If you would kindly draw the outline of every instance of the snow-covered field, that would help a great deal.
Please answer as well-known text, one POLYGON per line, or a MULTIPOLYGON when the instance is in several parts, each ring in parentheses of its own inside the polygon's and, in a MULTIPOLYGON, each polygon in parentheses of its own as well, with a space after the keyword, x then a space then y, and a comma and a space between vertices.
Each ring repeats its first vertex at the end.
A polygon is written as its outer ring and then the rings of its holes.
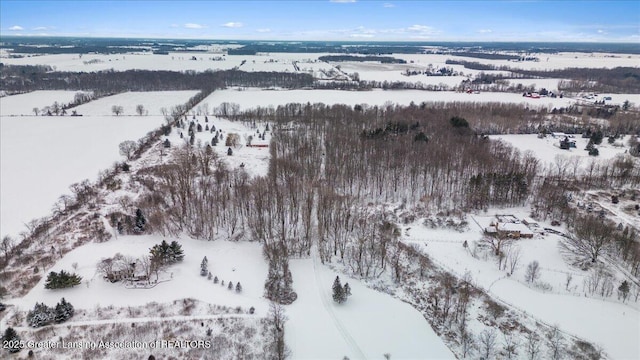
POLYGON ((25 297, 9 301, 24 310, 30 309, 38 301, 52 306, 63 297, 79 309, 91 309, 97 306, 140 306, 152 301, 162 303, 185 298, 192 298, 213 304, 229 306, 255 307, 258 314, 264 316, 268 309, 268 302, 261 298, 267 271, 267 265, 262 256, 261 248, 258 243, 217 241, 211 242, 183 238, 179 239, 185 254, 184 261, 167 268, 168 273, 160 277, 169 279, 149 289, 128 289, 121 283, 112 283, 103 279, 96 269, 98 263, 102 258, 112 257, 117 253, 136 258, 149 254, 149 248, 165 239, 169 242, 177 239, 152 235, 146 236, 120 236, 105 243, 93 243, 77 248, 64 256, 50 271, 64 271, 75 272, 84 278, 82 284, 71 289, 49 290, 44 288, 45 276, 25 297), (225 283, 224 287, 200 275, 200 264, 204 256, 208 257, 209 271, 225 283), (242 283, 242 292, 229 291, 226 286, 229 281, 242 283), (77 271, 71 266, 77 262, 77 271))
MULTIPOLYGON (((28 311, 37 301, 52 306, 63 297, 78 309, 91 310, 100 307, 134 307, 144 305, 152 301, 162 304, 185 298, 192 298, 206 303, 230 307, 255 308, 256 316, 266 316, 269 302, 262 297, 267 270, 267 266, 259 243, 233 242, 219 240, 208 242, 183 237, 178 240, 185 253, 184 261, 169 267, 161 278, 168 279, 149 289, 127 289, 123 283, 109 283, 97 272, 96 265, 102 259, 120 253, 126 256, 137 257, 148 254, 149 248, 166 238, 155 235, 143 236, 121 236, 104 243, 91 243, 76 249, 65 255, 50 271, 71 270, 84 278, 82 284, 71 289, 55 290, 44 290, 44 277, 26 296, 8 301, 19 310, 28 311), (221 280, 242 283, 243 292, 237 293, 200 275, 200 262, 205 255, 208 259, 209 271, 221 280)), ((292 260, 291 265, 298 300, 285 308, 287 318, 287 343, 296 359, 317 359, 349 357, 353 359, 367 359, 381 357, 387 352, 397 359, 454 359, 453 355, 433 331, 421 314, 410 306, 386 294, 371 290, 356 280, 347 278, 353 294, 347 303, 339 305, 331 301, 331 285, 336 274, 313 260, 292 260)), ((100 320, 106 324, 110 320, 100 320)), ((163 314, 170 317, 176 314, 163 314)))
POLYGON ((523 135, 499 135, 491 136, 492 139, 499 139, 508 143, 517 148, 522 152, 531 151, 545 166, 554 168, 557 163, 556 157, 560 156, 566 159, 575 159, 569 162, 566 171, 571 172, 576 161, 579 169, 584 169, 592 160, 601 161, 606 161, 626 152, 628 148, 626 144, 627 137, 618 140, 613 144, 608 144, 606 137, 601 144, 597 146, 599 153, 598 157, 589 156, 588 151, 584 150, 588 143, 589 139, 582 138, 580 134, 574 135, 575 137, 570 139, 576 141, 576 148, 572 148, 568 150, 560 149, 559 142, 565 137, 553 137, 549 135, 543 139, 539 139, 536 134, 527 134, 523 135))
POLYGON ((326 54, 299 54, 281 53, 254 55, 229 55, 217 53, 204 53, 200 52, 188 53, 180 53, 164 55, 145 53, 115 54, 111 55, 99 54, 85 54, 80 57, 76 54, 43 55, 20 58, 2 58, 3 63, 15 65, 50 65, 57 71, 89 71, 112 70, 116 71, 137 70, 197 71, 214 70, 226 70, 238 67, 244 71, 282 71, 294 72, 293 61, 299 61, 300 71, 305 72, 312 69, 326 68, 328 64, 320 62, 314 64, 318 57, 326 54))
POLYGON ((290 320, 287 327, 287 342, 292 349, 294 359, 340 359, 347 355, 350 359, 369 359, 382 358, 386 352, 394 359, 451 359, 455 358, 451 352, 438 337, 420 313, 409 305, 386 294, 369 289, 358 281, 341 276, 341 281, 349 283, 353 294, 346 303, 338 305, 331 298, 331 286, 337 274, 319 263, 318 259, 291 260, 291 266, 295 288, 299 299, 286 309, 290 320))
MULTIPOLYGON (((417 222, 404 231, 404 241, 417 244, 438 264, 461 276, 468 270, 477 285, 485 289, 493 296, 551 325, 557 325, 563 330, 599 345, 614 359, 636 359, 640 357, 640 349, 636 340, 640 337, 640 312, 637 306, 623 304, 612 299, 604 300, 597 298, 586 297, 583 293, 583 281, 587 273, 566 264, 558 249, 559 236, 551 234, 543 236, 537 235, 532 239, 517 240, 514 245, 520 248, 522 257, 516 270, 509 278, 504 271, 498 270, 496 261, 491 256, 474 258, 462 245, 466 239, 473 249, 473 242, 481 239, 482 235, 481 227, 490 224, 492 215, 474 215, 470 221, 470 229, 462 233, 444 230, 432 230, 417 222), (543 291, 526 284, 524 275, 528 263, 535 260, 540 263, 541 273, 539 281, 552 286, 551 290, 543 291), (567 274, 572 274, 573 279, 568 292, 565 288, 567 274)), ((522 218, 529 215, 525 208, 492 210, 488 213, 514 214, 522 218)), ((547 224, 540 224, 546 227, 552 227, 547 224)))
POLYGON ((77 91, 51 90, 47 91, 38 91, 22 94, 3 97, 0 97, 0 116, 36 115, 32 109, 36 108, 40 110, 45 107, 50 106, 56 102, 62 105, 72 102, 77 91))
POLYGON ((123 106, 123 111, 120 116, 132 115, 139 116, 136 111, 137 105, 143 105, 145 112, 143 115, 162 115, 161 109, 165 109, 170 112, 172 106, 185 104, 192 96, 196 95, 199 91, 159 91, 155 92, 126 92, 98 99, 74 108, 78 114, 94 116, 100 116, 113 115, 112 106, 123 106))
POLYGON ((111 116, 111 105, 125 106, 125 114, 134 114, 136 104, 142 104, 153 114, 160 114, 160 107, 170 107, 187 101, 195 91, 180 92, 127 93, 100 99, 75 108, 82 117, 60 116, 25 116, 19 117, 5 116, 5 102, 10 116, 35 106, 50 105, 54 99, 65 100, 65 96, 73 98, 73 92, 39 92, 2 98, 2 106, 0 114, 0 172, 1 180, 0 195, 2 199, 0 210, 0 228, 2 235, 16 235, 25 229, 24 225, 33 219, 47 215, 59 196, 69 192, 68 187, 73 183, 86 179, 94 180, 100 170, 108 168, 113 162, 122 160, 117 145, 124 140, 137 140, 164 122, 164 116, 111 116))
POLYGON ((423 102, 496 102, 520 104, 524 104, 531 107, 536 106, 551 108, 556 107, 564 107, 576 102, 568 98, 550 98, 534 99, 524 97, 520 94, 482 92, 478 94, 470 94, 457 92, 443 91, 397 90, 348 91, 334 90, 264 90, 249 88, 241 91, 230 89, 218 91, 213 93, 203 101, 212 105, 226 102, 239 104, 241 108, 250 108, 258 106, 276 106, 291 103, 306 103, 345 104, 349 105, 364 104, 381 106, 387 103, 405 105, 413 102, 417 104, 423 102))

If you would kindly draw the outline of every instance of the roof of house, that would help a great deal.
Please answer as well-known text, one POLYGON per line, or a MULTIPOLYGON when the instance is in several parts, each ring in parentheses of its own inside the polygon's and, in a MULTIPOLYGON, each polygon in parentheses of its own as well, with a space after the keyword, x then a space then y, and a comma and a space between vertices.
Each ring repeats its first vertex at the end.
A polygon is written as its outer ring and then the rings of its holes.
POLYGON ((533 235, 533 233, 526 225, 519 223, 518 224, 514 223, 499 223, 498 225, 498 229, 502 231, 517 232, 519 232, 521 235, 525 234, 525 235, 529 234, 533 235))

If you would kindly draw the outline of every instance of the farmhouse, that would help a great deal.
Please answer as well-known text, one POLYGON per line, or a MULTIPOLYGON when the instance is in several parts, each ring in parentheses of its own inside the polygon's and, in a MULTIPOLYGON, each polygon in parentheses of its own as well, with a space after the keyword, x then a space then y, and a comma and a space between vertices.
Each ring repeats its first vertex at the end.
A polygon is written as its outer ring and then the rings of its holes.
POLYGON ((492 236, 496 236, 502 238, 511 238, 515 239, 524 238, 533 238, 534 233, 528 226, 534 227, 537 223, 531 219, 527 219, 522 222, 516 217, 512 215, 496 215, 497 222, 492 221, 490 225, 484 229, 485 233, 492 236))

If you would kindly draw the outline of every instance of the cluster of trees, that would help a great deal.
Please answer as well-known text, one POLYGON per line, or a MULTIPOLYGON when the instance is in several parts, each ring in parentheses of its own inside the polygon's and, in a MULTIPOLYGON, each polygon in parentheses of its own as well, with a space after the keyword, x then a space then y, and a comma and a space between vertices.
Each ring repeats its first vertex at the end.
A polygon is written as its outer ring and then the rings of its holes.
POLYGON ((22 92, 38 90, 91 90, 98 89, 106 93, 117 93, 127 91, 149 91, 206 89, 210 90, 232 86, 270 87, 275 86, 287 88, 299 88, 313 86, 313 78, 310 74, 265 72, 245 72, 234 70, 196 72, 192 71, 179 72, 169 71, 134 70, 120 71, 109 70, 93 72, 46 72, 38 69, 29 73, 22 72, 20 68, 12 65, 4 65, 3 72, 16 68, 14 78, 0 77, 0 88, 10 92, 22 92))
POLYGON ((291 304, 297 299, 297 295, 293 290, 292 286, 293 282, 292 275, 289 266, 287 248, 281 243, 275 242, 268 244, 264 244, 263 251, 269 262, 269 269, 267 279, 265 282, 265 298, 279 304, 291 304))
POLYGON ((173 264, 177 262, 181 262, 184 258, 184 252, 181 245, 175 240, 168 244, 165 239, 159 244, 155 244, 150 250, 152 264, 153 263, 159 264, 160 266, 164 266, 173 264))
POLYGON ((362 56, 350 55, 327 55, 323 56, 319 56, 318 60, 328 62, 379 62, 385 64, 407 64, 406 60, 392 57, 390 56, 384 56, 366 55, 362 56))
POLYGON ((351 289, 348 283, 346 283, 342 287, 339 276, 337 276, 332 286, 332 297, 334 301, 340 304, 345 303, 350 295, 351 297, 351 289))
POLYGON ((80 284, 82 279, 81 277, 74 273, 69 273, 63 270, 59 272, 51 272, 49 273, 45 283, 45 289, 55 289, 71 287, 75 286, 80 284))
POLYGON ((27 313, 26 320, 28 325, 35 328, 55 323, 61 323, 71 318, 74 314, 74 307, 63 298, 62 298, 60 302, 53 308, 47 306, 43 303, 37 303, 32 310, 27 313))

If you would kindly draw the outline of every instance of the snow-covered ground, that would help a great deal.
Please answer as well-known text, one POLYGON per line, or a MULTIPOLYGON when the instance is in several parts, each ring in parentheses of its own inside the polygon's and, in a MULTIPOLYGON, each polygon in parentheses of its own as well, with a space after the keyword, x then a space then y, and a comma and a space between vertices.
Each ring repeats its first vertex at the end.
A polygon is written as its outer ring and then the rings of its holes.
POLYGON ((185 260, 166 269, 167 273, 160 277, 169 279, 149 289, 130 289, 125 287, 123 283, 112 283, 103 279, 96 269, 98 263, 102 258, 112 257, 117 253, 136 258, 149 254, 149 248, 165 239, 170 242, 176 239, 152 235, 144 236, 120 236, 105 243, 90 243, 75 249, 67 254, 52 268, 46 271, 65 271, 74 272, 83 277, 82 284, 71 289, 49 290, 44 288, 45 277, 23 298, 10 300, 9 303, 14 304, 24 310, 31 309, 36 302, 43 302, 48 305, 54 305, 63 297, 79 309, 92 309, 98 306, 140 306, 152 301, 160 303, 170 302, 177 299, 190 298, 213 304, 235 307, 240 306, 246 309, 253 306, 261 317, 268 311, 268 303, 262 297, 267 270, 267 264, 263 259, 260 245, 256 243, 217 241, 201 241, 183 237, 178 240, 184 250, 185 260), (226 282, 224 287, 200 275, 200 265, 204 256, 208 258, 209 272, 226 282), (229 281, 242 283, 242 293, 228 290, 226 285, 229 281), (73 263, 77 263, 77 270, 73 269, 73 263))
POLYGON ((522 152, 531 151, 545 166, 554 168, 556 171, 557 155, 570 161, 566 166, 566 171, 572 173, 574 165, 577 162, 578 169, 585 169, 591 161, 606 161, 615 157, 628 151, 628 146, 626 146, 627 137, 618 140, 613 144, 608 144, 606 137, 601 144, 596 146, 599 151, 599 157, 589 156, 588 151, 584 150, 588 143, 589 139, 582 138, 580 134, 575 135, 571 140, 576 140, 576 148, 572 148, 568 150, 560 149, 559 142, 565 137, 553 137, 549 135, 543 139, 538 138, 536 134, 521 134, 516 135, 499 135, 491 136, 492 139, 498 139, 506 142, 517 148, 522 152))
POLYGON ((294 286, 299 299, 286 309, 290 319, 287 325, 287 342, 292 349, 292 357, 296 359, 340 359, 347 355, 350 359, 368 359, 383 358, 385 353, 390 354, 392 359, 451 359, 456 358, 438 337, 421 314, 409 305, 386 294, 372 290, 356 280, 341 276, 342 283, 349 282, 353 295, 344 304, 336 304, 331 297, 331 287, 337 274, 321 264, 318 259, 292 260, 290 264, 294 280, 294 286))
POLYGON ((189 116, 184 129, 178 128, 174 128, 168 138, 172 145, 181 145, 189 142, 188 132, 189 122, 193 121, 203 127, 203 132, 195 132, 195 145, 205 146, 209 144, 217 131, 222 131, 223 138, 213 149, 222 160, 227 164, 229 169, 235 169, 241 167, 251 176, 261 176, 266 175, 269 165, 270 154, 268 146, 271 139, 271 132, 266 130, 266 123, 257 123, 255 129, 240 122, 235 122, 212 116, 208 116, 208 122, 205 122, 204 115, 195 117, 189 116), (240 139, 239 145, 232 148, 232 155, 228 155, 227 151, 229 147, 225 145, 227 136, 234 133, 238 134, 240 139), (247 146, 247 141, 249 136, 253 136, 252 145, 267 145, 267 147, 261 147, 247 146), (265 134, 265 140, 257 139, 258 131, 265 134), (211 134, 211 128, 216 128, 215 132, 211 134), (179 138, 182 132, 183 138, 179 138), (208 125, 209 130, 205 130, 208 125))
MULTIPOLYGON (((184 261, 169 267, 161 277, 167 280, 147 289, 127 289, 123 283, 109 283, 97 272, 96 266, 101 259, 120 253, 126 256, 137 257, 148 254, 149 248, 166 238, 155 235, 140 236, 121 236, 104 243, 90 243, 68 253, 47 272, 63 270, 74 272, 83 277, 82 284, 70 289, 48 290, 44 288, 45 277, 24 297, 7 301, 19 310, 28 311, 39 301, 53 307, 63 297, 80 310, 114 307, 142 306, 152 301, 161 304, 184 298, 191 298, 207 303, 234 308, 239 305, 245 310, 254 306, 257 316, 266 316, 269 302, 263 298, 264 281, 268 270, 259 243, 195 240, 185 237, 178 239, 184 251, 184 261), (209 271, 221 280, 242 283, 243 292, 237 293, 200 275, 200 262, 205 255, 208 259, 209 271)), ((285 307, 287 318, 287 343, 296 359, 316 359, 349 357, 355 359, 382 358, 385 353, 391 354, 394 359, 454 359, 453 355, 433 331, 421 314, 410 306, 388 295, 370 289, 356 280, 344 278, 350 284, 353 294, 346 303, 339 305, 331 301, 331 287, 336 274, 315 260, 291 260, 291 268, 298 299, 291 305, 285 307)), ((109 319, 88 321, 80 319, 78 324, 109 324, 109 319)), ((142 313, 140 319, 127 321, 152 321, 142 313)), ((208 318, 203 314, 194 314, 195 318, 208 318)), ((171 318, 177 314, 163 314, 171 318)))
POLYGON ((22 94, 3 97, 0 97, 0 116, 36 115, 33 110, 36 107, 39 111, 43 108, 54 104, 54 102, 58 102, 60 105, 72 102, 77 91, 50 90, 48 91, 38 91, 22 94))
POLYGON ((249 108, 259 106, 276 106, 291 103, 306 103, 345 104, 349 105, 364 104, 381 106, 387 103, 406 105, 412 102, 417 104, 423 102, 496 102, 522 104, 532 107, 537 106, 550 108, 557 107, 566 107, 576 101, 568 98, 547 98, 535 99, 524 97, 520 94, 482 92, 478 94, 471 94, 448 91, 393 90, 352 91, 330 90, 263 90, 251 88, 241 90, 231 89, 216 91, 207 97, 204 101, 212 105, 226 102, 239 104, 241 108, 249 108))
POLYGON ((158 91, 154 92, 126 92, 98 99, 74 108, 78 114, 96 116, 100 116, 113 115, 112 106, 123 106, 123 111, 120 116, 132 115, 139 116, 136 110, 137 105, 142 105, 145 111, 143 115, 162 115, 161 109, 165 109, 170 112, 171 107, 184 104, 192 97, 198 93, 198 91, 158 91))
MULTIPOLYGON (((537 235, 532 239, 517 240, 513 245, 520 248, 521 258, 518 266, 513 275, 506 276, 505 271, 498 270, 496 261, 491 256, 484 258, 481 254, 477 259, 462 245, 464 241, 468 241, 470 250, 482 236, 481 226, 485 226, 491 222, 492 213, 513 214, 521 218, 528 216, 526 209, 508 209, 492 210, 486 215, 474 215, 470 221, 469 230, 462 232, 430 229, 417 222, 405 228, 403 241, 419 244, 422 250, 429 255, 433 261, 460 276, 469 270, 476 285, 485 289, 493 296, 550 325, 558 325, 560 329, 602 346, 612 359, 636 359, 640 357, 640 351, 637 340, 640 336, 640 313, 637 306, 620 303, 610 298, 606 300, 588 297, 583 294, 583 281, 587 273, 566 264, 559 251, 558 244, 561 236, 550 234, 543 236, 537 235), (540 282, 548 283, 553 289, 544 291, 527 284, 524 277, 527 265, 534 260, 539 262, 541 269, 540 282), (572 274, 573 278, 568 291, 565 288, 567 274, 572 274)), ((544 223, 543 227, 551 227, 544 223)))
POLYGON ((320 62, 313 64, 318 57, 327 54, 303 54, 281 53, 250 55, 229 55, 217 53, 187 52, 162 55, 147 53, 113 54, 85 54, 81 56, 77 54, 63 54, 35 56, 20 58, 2 58, 3 63, 15 65, 50 65, 57 71, 91 71, 112 70, 116 71, 137 70, 197 71, 216 70, 226 70, 238 67, 244 71, 273 71, 294 72, 293 60, 299 62, 300 71, 316 70, 327 68, 327 64, 320 62))
POLYGON ((9 234, 16 235, 27 228, 23 225, 35 218, 46 216, 58 197, 69 192, 69 185, 86 179, 95 180, 99 171, 108 168, 116 161, 122 160, 118 147, 119 143, 125 140, 136 140, 165 122, 158 109, 184 103, 197 92, 191 91, 136 93, 126 93, 99 99, 75 108, 82 117, 62 116, 6 116, 4 103, 8 104, 8 115, 13 115, 35 106, 50 105, 54 99, 64 100, 66 95, 72 99, 74 92, 39 92, 2 98, 3 103, 0 112, 0 195, 0 232, 2 236, 9 234), (142 104, 153 116, 112 116, 111 105, 122 105, 125 109, 125 114, 134 114, 137 104, 142 104))

